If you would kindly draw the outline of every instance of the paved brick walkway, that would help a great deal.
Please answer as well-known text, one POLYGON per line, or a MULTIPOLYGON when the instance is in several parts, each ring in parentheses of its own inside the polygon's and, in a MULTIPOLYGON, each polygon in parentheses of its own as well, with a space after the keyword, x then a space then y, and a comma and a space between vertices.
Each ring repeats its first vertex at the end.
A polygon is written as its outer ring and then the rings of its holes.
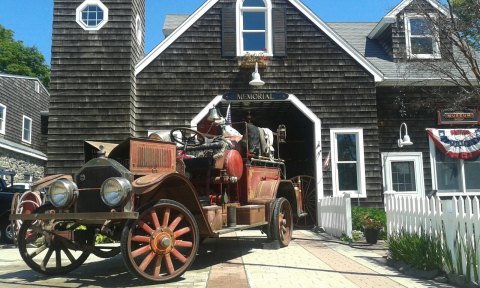
POLYGON ((240 256, 231 254, 231 260, 212 266, 208 281, 207 287, 311 287, 436 287, 450 287, 450 286, 428 281, 413 279, 385 266, 384 261, 385 250, 374 249, 376 246, 366 246, 353 248, 339 241, 305 230, 296 230, 294 234, 294 239, 288 247, 277 250, 263 249, 264 238, 258 231, 245 231, 229 234, 225 236, 230 241, 224 242, 223 238, 214 244, 206 244, 216 246, 216 253, 236 253, 231 251, 239 245, 241 250, 240 256))
MULTIPOLYGON (((415 279, 401 274, 385 265, 383 256, 386 250, 367 245, 354 248, 324 234, 318 234, 304 230, 296 230, 292 241, 289 246, 281 249, 272 249, 271 245, 266 245, 266 237, 256 230, 227 234, 217 239, 207 239, 200 247, 198 256, 190 269, 176 281, 162 285, 160 287, 229 288, 256 288, 283 287, 287 288, 360 287, 452 287, 443 284, 415 279)), ((31 271, 21 259, 17 249, 12 246, 0 248, 0 287, 132 287, 156 287, 156 285, 146 285, 131 276, 126 269, 121 255, 108 259, 100 259, 92 255, 80 268, 66 275, 49 278, 31 271)))

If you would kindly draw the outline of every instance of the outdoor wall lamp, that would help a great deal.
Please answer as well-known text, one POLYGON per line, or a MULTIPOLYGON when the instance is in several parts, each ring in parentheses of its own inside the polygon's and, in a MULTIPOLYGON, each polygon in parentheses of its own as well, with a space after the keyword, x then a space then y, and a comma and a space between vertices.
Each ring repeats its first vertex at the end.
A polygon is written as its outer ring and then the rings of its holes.
POLYGON ((263 81, 262 82, 260 75, 258 71, 258 62, 256 62, 255 66, 255 70, 252 74, 252 79, 249 83, 249 85, 254 86, 262 86, 266 83, 263 81))
POLYGON ((408 130, 407 126, 405 122, 402 122, 400 126, 398 143, 398 147, 408 146, 413 145, 413 142, 411 142, 410 137, 408 134, 408 130), (403 125, 405 128, 405 134, 403 138, 402 139, 401 133, 402 135, 402 129, 403 125))

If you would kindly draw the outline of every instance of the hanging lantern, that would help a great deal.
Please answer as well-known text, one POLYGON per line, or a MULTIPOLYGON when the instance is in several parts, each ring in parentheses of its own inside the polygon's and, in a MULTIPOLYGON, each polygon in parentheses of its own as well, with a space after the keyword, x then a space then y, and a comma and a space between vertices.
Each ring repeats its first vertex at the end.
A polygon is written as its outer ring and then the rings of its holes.
POLYGON ((277 135, 278 143, 286 143, 286 126, 282 124, 280 124, 277 129, 277 135))

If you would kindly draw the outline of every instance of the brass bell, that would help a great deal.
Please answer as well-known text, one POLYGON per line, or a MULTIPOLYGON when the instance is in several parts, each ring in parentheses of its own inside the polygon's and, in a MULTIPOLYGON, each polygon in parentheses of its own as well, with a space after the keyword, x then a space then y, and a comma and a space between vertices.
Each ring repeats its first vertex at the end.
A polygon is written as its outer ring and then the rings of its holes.
POLYGON ((216 120, 218 120, 222 117, 220 117, 218 111, 214 105, 210 110, 209 108, 209 115, 207 119, 209 120, 207 121, 212 121, 212 122, 216 120))

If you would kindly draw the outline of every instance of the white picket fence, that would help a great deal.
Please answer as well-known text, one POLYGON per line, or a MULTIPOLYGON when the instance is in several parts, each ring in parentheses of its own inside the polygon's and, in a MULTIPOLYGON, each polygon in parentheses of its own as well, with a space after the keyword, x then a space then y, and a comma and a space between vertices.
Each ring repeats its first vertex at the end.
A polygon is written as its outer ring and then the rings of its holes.
POLYGON ((334 236, 339 237, 344 234, 352 238, 352 228, 351 207, 350 194, 345 194, 344 196, 336 197, 328 197, 320 199, 318 205, 318 226, 322 228, 329 234, 334 236))
POLYGON ((430 198, 417 196, 401 196, 385 193, 385 207, 387 219, 387 231, 390 236, 403 231, 410 233, 420 233, 423 231, 440 239, 447 239, 442 245, 446 245, 451 252, 454 268, 457 269, 457 259, 456 252, 460 250, 463 275, 466 275, 467 263, 467 256, 464 247, 471 247, 473 252, 476 253, 478 265, 470 265, 472 275, 475 266, 480 276, 480 250, 478 246, 480 239, 480 200, 476 197, 472 198, 468 197, 454 197, 450 200, 441 200, 437 197, 430 198), (445 238, 441 233, 445 233, 445 238))

